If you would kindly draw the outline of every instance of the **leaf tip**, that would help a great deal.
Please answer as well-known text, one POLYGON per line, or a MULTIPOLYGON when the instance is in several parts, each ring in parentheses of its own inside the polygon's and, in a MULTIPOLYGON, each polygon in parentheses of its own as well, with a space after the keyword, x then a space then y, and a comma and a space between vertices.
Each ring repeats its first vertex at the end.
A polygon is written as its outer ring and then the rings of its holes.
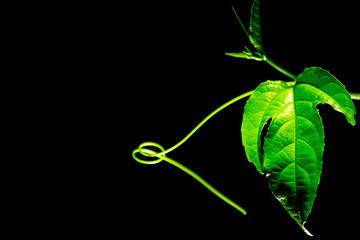
POLYGON ((349 123, 352 124, 350 125, 355 126, 356 125, 356 121, 355 120, 349 123))
MULTIPOLYGON (((356 124, 356 122, 355 118, 356 112, 352 111, 348 112, 350 111, 346 111, 346 113, 344 113, 348 122, 349 123, 353 126, 357 125, 356 124)), ((354 108, 355 110, 355 107, 354 108)))
POLYGON ((305 228, 304 223, 303 223, 301 227, 304 232, 309 236, 313 237, 313 235, 305 228))

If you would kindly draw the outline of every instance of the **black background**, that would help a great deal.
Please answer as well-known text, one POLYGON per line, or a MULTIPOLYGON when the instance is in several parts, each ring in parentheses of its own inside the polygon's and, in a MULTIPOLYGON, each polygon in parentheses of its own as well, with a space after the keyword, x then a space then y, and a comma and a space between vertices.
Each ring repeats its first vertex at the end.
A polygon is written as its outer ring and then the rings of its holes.
MULTIPOLYGON (((109 227, 110 231, 130 232, 133 240, 143 236, 150 239, 194 238, 249 239, 275 238, 280 239, 310 239, 302 231, 273 196, 264 177, 258 173, 253 165, 247 161, 241 141, 240 129, 245 99, 226 108, 210 120, 183 145, 167 155, 193 170, 216 188, 248 211, 247 216, 243 215, 215 196, 187 174, 165 162, 155 165, 142 165, 131 159, 131 151, 144 141, 156 142, 167 148, 177 143, 211 112, 224 103, 237 96, 252 89, 265 80, 291 80, 265 63, 228 57, 223 53, 241 51, 250 44, 231 10, 233 5, 247 27, 252 0, 232 1, 137 1, 125 6, 121 12, 125 18, 120 20, 119 34, 124 42, 119 42, 119 55, 114 57, 117 64, 109 68, 114 70, 111 76, 114 81, 118 78, 119 82, 110 84, 108 90, 113 97, 111 104, 114 119, 120 123, 115 128, 114 141, 125 140, 125 144, 120 145, 120 175, 124 179, 111 184, 119 194, 114 197, 120 202, 116 208, 120 213, 117 220, 125 220, 119 226, 109 227)), ((349 92, 360 92, 358 69, 357 27, 358 21, 355 8, 335 1, 261 1, 263 44, 268 57, 297 76, 305 67, 318 66, 328 70, 344 84, 349 92)), ((360 127, 348 124, 344 116, 325 104, 319 107, 325 129, 325 144, 323 172, 314 206, 306 224, 307 229, 318 239, 339 236, 347 239, 357 234, 359 222, 358 190, 359 148, 360 127)), ((354 101, 356 109, 360 112, 360 101, 354 101)), ((113 21, 108 30, 117 25, 113 21)), ((359 112, 355 119, 360 123, 359 112)))
MULTIPOLYGON (((269 238, 286 239, 309 239, 272 195, 265 178, 247 161, 241 141, 240 131, 245 99, 231 105, 212 118, 183 145, 167 155, 193 170, 221 192, 248 211, 245 216, 215 196, 190 176, 165 162, 153 166, 140 164, 132 159, 131 153, 141 142, 154 141, 169 149, 183 138, 201 121, 219 106, 243 93, 254 89, 262 82, 268 80, 291 80, 265 63, 228 57, 224 52, 238 52, 251 45, 231 9, 233 5, 247 27, 252 0, 140 1, 41 3, 17 4, 6 24, 11 30, 7 37, 13 45, 3 45, 12 57, 5 58, 15 89, 3 88, 17 105, 11 108, 14 127, 10 129, 12 138, 23 144, 12 149, 14 170, 3 168, 9 176, 4 185, 10 187, 10 204, 3 207, 10 213, 4 219, 12 234, 23 234, 50 239, 61 236, 67 238, 88 236, 98 239, 163 239, 186 238, 257 239, 269 238)), ((350 92, 360 92, 358 72, 358 27, 357 8, 348 4, 322 0, 271 1, 263 0, 261 4, 263 43, 267 57, 297 76, 307 67, 318 66, 328 70, 342 82, 350 92)), ((359 148, 360 127, 348 124, 344 116, 325 104, 319 106, 325 129, 325 144, 323 172, 314 206, 305 227, 319 239, 340 236, 345 240, 357 235, 359 222, 358 190, 359 148)), ((354 101, 356 109, 360 112, 360 101, 354 101)), ((360 123, 359 112, 355 118, 360 123)))

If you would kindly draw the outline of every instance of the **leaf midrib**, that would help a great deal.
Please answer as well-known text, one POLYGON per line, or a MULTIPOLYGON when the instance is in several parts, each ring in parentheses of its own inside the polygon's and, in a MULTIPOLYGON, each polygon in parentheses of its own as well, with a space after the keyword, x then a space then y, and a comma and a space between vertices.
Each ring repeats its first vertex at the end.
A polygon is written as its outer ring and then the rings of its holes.
MULTIPOLYGON (((296 112, 295 95, 295 86, 296 86, 295 84, 292 88, 292 95, 294 114, 294 122, 295 126, 293 127, 295 128, 294 135, 294 159, 295 165, 294 163, 295 179, 295 190, 296 202, 299 207, 298 197, 297 172, 297 164, 298 166, 297 159, 297 153, 296 155, 297 147, 297 116, 296 112)), ((299 208, 298 207, 298 212, 300 219, 300 221, 302 221, 301 217, 302 218, 299 208)))

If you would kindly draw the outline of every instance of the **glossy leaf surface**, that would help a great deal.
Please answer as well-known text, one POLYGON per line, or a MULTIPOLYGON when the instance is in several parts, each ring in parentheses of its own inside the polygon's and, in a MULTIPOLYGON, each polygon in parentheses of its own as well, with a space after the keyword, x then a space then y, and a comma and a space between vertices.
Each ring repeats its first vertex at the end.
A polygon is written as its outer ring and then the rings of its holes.
POLYGON ((294 220, 308 233, 304 226, 313 205, 322 170, 322 159, 324 147, 324 131, 320 116, 316 107, 320 103, 326 103, 330 105, 336 110, 344 114, 350 124, 355 125, 355 108, 349 94, 341 82, 324 69, 315 67, 305 69, 303 73, 298 76, 296 84, 292 87, 281 81, 267 81, 258 86, 246 104, 241 130, 243 143, 248 160, 253 163, 261 174, 265 173, 274 196, 279 200, 294 220), (261 133, 268 120, 271 120, 264 142, 263 150, 261 148, 261 133))

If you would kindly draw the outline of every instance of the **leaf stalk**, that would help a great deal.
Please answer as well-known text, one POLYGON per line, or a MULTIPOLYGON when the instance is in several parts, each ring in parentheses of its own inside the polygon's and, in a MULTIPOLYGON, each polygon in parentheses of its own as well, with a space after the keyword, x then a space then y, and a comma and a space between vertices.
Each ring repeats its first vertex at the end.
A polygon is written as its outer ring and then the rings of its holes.
POLYGON ((265 55, 264 57, 264 61, 268 63, 271 66, 280 72, 296 81, 296 76, 293 74, 284 69, 278 65, 276 64, 268 58, 265 55))

